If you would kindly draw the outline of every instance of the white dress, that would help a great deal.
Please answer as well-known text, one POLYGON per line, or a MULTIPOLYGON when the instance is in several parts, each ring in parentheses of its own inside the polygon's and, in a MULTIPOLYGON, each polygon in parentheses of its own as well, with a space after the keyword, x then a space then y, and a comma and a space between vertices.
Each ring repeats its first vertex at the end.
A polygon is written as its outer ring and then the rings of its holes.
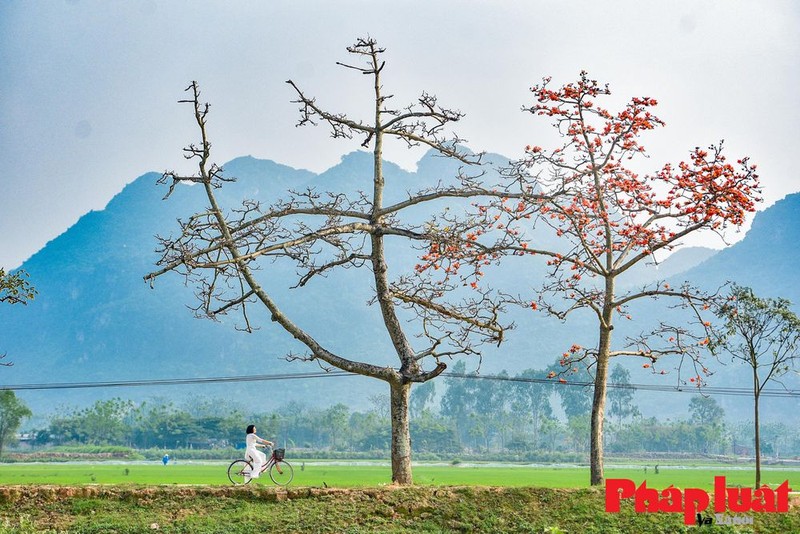
POLYGON ((262 466, 265 464, 267 459, 265 454, 256 448, 256 444, 260 439, 253 433, 246 435, 246 442, 245 459, 249 460, 253 465, 253 469, 249 476, 252 478, 259 478, 262 466))

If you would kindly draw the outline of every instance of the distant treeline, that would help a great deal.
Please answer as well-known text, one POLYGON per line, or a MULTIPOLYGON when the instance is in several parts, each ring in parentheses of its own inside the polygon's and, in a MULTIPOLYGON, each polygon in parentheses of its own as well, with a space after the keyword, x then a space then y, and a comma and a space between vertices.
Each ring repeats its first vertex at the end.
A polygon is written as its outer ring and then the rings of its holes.
MULTIPOLYGON (((205 449, 243 446, 246 425, 256 424, 260 435, 287 447, 337 453, 373 453, 377 455, 389 450, 390 430, 388 397, 376 396, 370 399, 373 408, 356 412, 343 403, 320 409, 294 402, 262 412, 254 412, 230 401, 219 399, 194 400, 178 406, 170 402, 155 400, 137 404, 120 398, 100 401, 87 408, 68 411, 50 417, 48 426, 27 433, 26 443, 38 447, 61 445, 114 445, 144 449, 205 449)), ((443 392, 437 395, 435 380, 413 388, 410 405, 412 438, 415 452, 453 458, 460 454, 513 455, 518 458, 543 459, 582 458, 588 450, 589 420, 592 390, 587 387, 557 387, 540 383, 448 378, 440 381, 443 392)), ((616 388, 609 390, 606 432, 606 452, 635 454, 655 452, 752 455, 752 423, 726 424, 724 411, 712 397, 695 396, 691 401, 686 419, 662 419, 641 417, 632 389, 616 388)), ((763 454, 786 457, 800 456, 800 432, 781 423, 762 425, 763 454)), ((612 370, 611 382, 629 384, 629 373, 619 365, 612 370)), ((525 370, 517 378, 542 378, 549 370, 525 370)), ((455 365, 454 373, 464 373, 463 363, 455 365)))

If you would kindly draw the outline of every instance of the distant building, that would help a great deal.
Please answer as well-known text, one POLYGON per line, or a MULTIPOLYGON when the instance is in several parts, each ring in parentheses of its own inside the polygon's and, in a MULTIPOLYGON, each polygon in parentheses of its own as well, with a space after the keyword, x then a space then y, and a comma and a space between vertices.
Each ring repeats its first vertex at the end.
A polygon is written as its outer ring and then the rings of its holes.
POLYGON ((17 435, 18 443, 15 448, 22 449, 31 449, 35 445, 36 435, 33 433, 21 433, 17 435))

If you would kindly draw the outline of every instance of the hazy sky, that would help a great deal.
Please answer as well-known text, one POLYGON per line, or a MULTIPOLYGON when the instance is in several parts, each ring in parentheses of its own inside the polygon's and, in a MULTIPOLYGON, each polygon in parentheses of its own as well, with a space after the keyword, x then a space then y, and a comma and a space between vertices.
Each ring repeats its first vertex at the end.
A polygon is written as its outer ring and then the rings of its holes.
MULTIPOLYGON (((218 163, 248 154, 319 172, 337 163, 341 155, 358 148, 358 142, 331 141, 323 128, 295 128, 297 113, 287 81, 290 77, 329 108, 369 117, 368 88, 361 76, 335 66, 335 61, 348 59, 344 48, 360 36, 371 35, 387 48, 384 84, 398 104, 412 101, 424 89, 439 96, 441 102, 468 114, 457 130, 472 148, 517 157, 526 144, 542 144, 549 132, 545 123, 519 111, 532 100, 528 87, 551 75, 558 84, 575 78, 581 69, 610 84, 616 97, 653 96, 659 100, 658 113, 668 126, 645 139, 654 169, 664 162, 684 159, 689 149, 725 139, 731 157, 747 154, 759 165, 767 205, 800 188, 794 161, 797 144, 800 32, 800 2, 767 0, 607 1, 318 1, 70 0, 29 1, 3 0, 0 11, 0 266, 13 269, 87 212, 100 209, 128 183, 146 172, 185 167, 180 149, 195 137, 188 109, 175 103, 191 80, 198 80, 213 110, 208 124, 218 163)), ((386 158, 412 169, 420 154, 397 147, 386 158)))

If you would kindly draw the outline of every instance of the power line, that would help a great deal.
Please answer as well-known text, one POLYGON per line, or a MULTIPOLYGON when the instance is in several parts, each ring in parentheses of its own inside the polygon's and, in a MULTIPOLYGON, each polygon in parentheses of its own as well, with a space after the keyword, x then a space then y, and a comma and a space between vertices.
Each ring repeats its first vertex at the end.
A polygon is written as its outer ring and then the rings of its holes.
POLYGON ((182 385, 216 383, 228 383, 285 380, 317 378, 332 376, 359 376, 343 371, 333 371, 331 372, 299 373, 291 374, 261 375, 253 375, 222 377, 179 378, 119 381, 89 382, 61 383, 27 384, 0 386, 0 390, 47 390, 128 387, 182 385))
MULTIPOLYGON (((311 373, 300 373, 264 375, 244 375, 240 376, 151 379, 120 381, 53 383, 23 384, 0 386, 0 390, 24 391, 29 390, 54 390, 125 387, 164 386, 220 383, 233 383, 288 380, 361 376, 357 374, 344 371, 319 371, 311 373)), ((701 393, 711 395, 752 396, 753 392, 749 388, 704 386, 705 387, 649 384, 637 384, 607 383, 608 388, 675 393, 701 393)), ((446 372, 441 376, 457 379, 475 379, 537 384, 545 385, 549 387, 592 387, 594 382, 584 381, 555 381, 545 378, 521 377, 456 373, 446 372)), ((800 397, 800 390, 763 390, 760 396, 791 398, 800 397)))

